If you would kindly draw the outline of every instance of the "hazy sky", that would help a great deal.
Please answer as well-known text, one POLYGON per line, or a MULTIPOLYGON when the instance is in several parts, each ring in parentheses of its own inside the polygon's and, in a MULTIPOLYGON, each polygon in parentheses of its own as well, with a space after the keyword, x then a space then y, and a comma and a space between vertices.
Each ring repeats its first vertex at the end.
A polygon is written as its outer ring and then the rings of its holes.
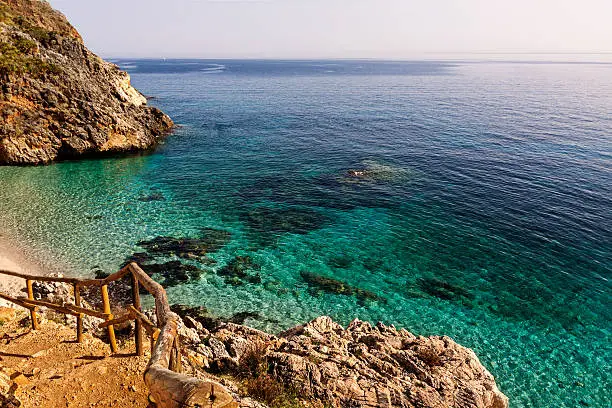
POLYGON ((429 53, 493 52, 514 53, 539 52, 612 52, 612 0, 209 0, 49 0, 54 7, 64 12, 81 33, 92 50, 106 57, 190 57, 223 58, 409 58, 429 53))

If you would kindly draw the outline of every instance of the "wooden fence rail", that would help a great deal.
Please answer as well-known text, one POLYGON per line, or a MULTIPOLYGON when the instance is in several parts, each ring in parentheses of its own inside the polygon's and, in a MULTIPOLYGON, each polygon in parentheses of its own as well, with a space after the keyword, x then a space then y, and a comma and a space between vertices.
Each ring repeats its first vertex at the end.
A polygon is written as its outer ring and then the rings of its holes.
POLYGON ((103 279, 83 279, 43 276, 34 276, 8 271, 0 270, 1 274, 25 279, 27 296, 13 297, 0 293, 0 298, 4 299, 29 310, 33 331, 38 329, 37 309, 42 306, 61 313, 75 316, 77 320, 77 342, 83 341, 83 316, 86 315, 105 320, 98 326, 107 330, 110 348, 114 354, 118 351, 114 329, 114 325, 131 321, 135 321, 135 335, 136 353, 140 356, 144 355, 143 342, 143 329, 151 339, 151 356, 144 374, 144 379, 149 391, 150 400, 157 408, 181 408, 185 407, 230 408, 238 406, 223 387, 216 383, 193 378, 181 373, 181 352, 178 331, 179 317, 171 311, 164 288, 152 279, 135 263, 131 263, 119 271, 103 279), (34 299, 33 282, 59 282, 71 285, 74 293, 75 304, 58 304, 34 299), (123 278, 130 273, 132 292, 132 305, 128 306, 125 313, 116 317, 112 314, 108 288, 108 284, 123 278), (99 287, 103 307, 102 311, 81 307, 81 288, 99 287), (153 296, 155 301, 156 325, 141 311, 140 286, 153 296))

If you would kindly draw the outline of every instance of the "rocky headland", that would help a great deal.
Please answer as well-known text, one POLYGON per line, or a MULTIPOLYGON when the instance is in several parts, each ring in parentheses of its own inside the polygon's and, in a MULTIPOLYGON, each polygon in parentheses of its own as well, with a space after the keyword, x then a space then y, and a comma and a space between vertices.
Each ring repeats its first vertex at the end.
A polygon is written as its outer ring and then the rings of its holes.
POLYGON ((54 10, 45 0, 0 0, 0 164, 32 165, 85 156, 141 151, 154 147, 173 126, 171 119, 157 108, 147 106, 147 99, 131 85, 129 75, 113 64, 105 61, 86 48, 80 35, 61 13, 54 10))

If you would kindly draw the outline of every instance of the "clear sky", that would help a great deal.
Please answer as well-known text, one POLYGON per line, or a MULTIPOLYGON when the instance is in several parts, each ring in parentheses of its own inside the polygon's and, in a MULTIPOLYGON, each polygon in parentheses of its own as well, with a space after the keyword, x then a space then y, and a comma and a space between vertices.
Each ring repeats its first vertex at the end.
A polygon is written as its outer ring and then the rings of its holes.
POLYGON ((64 13, 82 34, 89 48, 105 57, 191 57, 214 58, 408 58, 439 53, 612 53, 612 0, 75 0, 50 0, 52 5, 64 13))

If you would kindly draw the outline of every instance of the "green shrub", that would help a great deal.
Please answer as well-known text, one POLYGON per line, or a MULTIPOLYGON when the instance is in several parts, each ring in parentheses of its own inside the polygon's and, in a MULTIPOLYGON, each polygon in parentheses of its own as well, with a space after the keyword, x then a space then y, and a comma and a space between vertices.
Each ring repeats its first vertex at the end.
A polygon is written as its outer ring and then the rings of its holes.
POLYGON ((0 4, 0 23, 6 23, 11 21, 11 18, 12 16, 9 11, 8 7, 4 4, 0 4))
POLYGON ((54 64, 45 62, 39 58, 28 54, 32 52, 36 44, 29 40, 23 39, 19 39, 14 42, 0 42, 0 76, 31 74, 29 75, 39 76, 47 74, 51 74, 56 75, 61 73, 61 69, 54 64))
POLYGON ((25 62, 23 56, 19 52, 19 51, 16 47, 9 43, 4 42, 0 42, 0 73, 6 74, 15 73, 22 73, 25 68, 25 62))
POLYGON ((15 23, 25 32, 43 44, 48 44, 54 36, 54 33, 43 28, 30 24, 26 19, 21 16, 14 18, 15 23))
POLYGON ((37 45, 34 41, 24 38, 20 37, 13 40, 13 45, 21 52, 27 54, 31 54, 37 49, 37 45))
MULTIPOLYGON (((5 77, 9 75, 19 75, 28 74, 37 76, 48 75, 57 75, 61 73, 61 69, 54 64, 46 62, 34 56, 37 46, 36 42, 25 38, 18 37, 7 41, 0 41, 0 76, 5 77)), ((44 29, 29 22, 22 16, 15 16, 15 12, 6 4, 0 2, 0 23, 16 26, 42 44, 47 44, 55 37, 55 33, 44 29)))

